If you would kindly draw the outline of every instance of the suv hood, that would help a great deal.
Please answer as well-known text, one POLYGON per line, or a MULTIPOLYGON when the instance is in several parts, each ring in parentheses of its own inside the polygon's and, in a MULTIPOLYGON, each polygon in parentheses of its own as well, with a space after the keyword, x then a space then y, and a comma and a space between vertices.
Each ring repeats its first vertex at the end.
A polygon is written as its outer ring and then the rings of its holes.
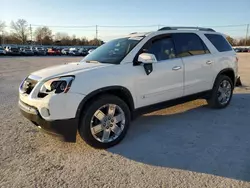
POLYGON ((59 76, 68 75, 74 75, 75 70, 76 71, 82 71, 80 70, 84 71, 82 72, 94 69, 108 66, 112 66, 112 64, 93 63, 77 62, 71 62, 73 63, 68 63, 61 65, 54 66, 43 69, 40 70, 32 73, 32 75, 39 77, 41 78, 39 80, 47 78, 55 77, 59 76))

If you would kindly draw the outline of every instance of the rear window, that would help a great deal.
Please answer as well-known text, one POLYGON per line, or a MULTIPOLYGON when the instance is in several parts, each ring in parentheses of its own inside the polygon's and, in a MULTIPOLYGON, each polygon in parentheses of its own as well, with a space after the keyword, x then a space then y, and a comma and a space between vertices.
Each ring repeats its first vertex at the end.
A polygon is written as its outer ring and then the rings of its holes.
POLYGON ((232 48, 225 38, 221 35, 213 34, 205 34, 205 35, 208 39, 215 47, 219 52, 231 51, 232 49, 232 48))

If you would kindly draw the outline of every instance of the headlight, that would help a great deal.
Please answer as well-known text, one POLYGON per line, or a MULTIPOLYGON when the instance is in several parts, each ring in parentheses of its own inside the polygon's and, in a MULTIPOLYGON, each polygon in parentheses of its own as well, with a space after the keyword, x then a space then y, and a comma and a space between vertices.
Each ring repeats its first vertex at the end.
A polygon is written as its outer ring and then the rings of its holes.
POLYGON ((64 76, 66 77, 61 77, 52 79, 45 82, 42 86, 40 90, 40 93, 46 94, 53 93, 59 94, 60 93, 66 93, 68 92, 73 81, 75 77, 73 76, 64 76))

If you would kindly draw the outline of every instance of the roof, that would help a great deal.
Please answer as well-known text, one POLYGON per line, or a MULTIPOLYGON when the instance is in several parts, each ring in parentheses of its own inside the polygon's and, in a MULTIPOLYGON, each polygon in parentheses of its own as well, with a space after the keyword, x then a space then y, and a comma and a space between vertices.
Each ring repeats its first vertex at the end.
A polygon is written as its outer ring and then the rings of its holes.
POLYGON ((197 27, 192 27, 176 26, 172 27, 168 26, 166 27, 161 28, 156 31, 150 32, 134 32, 129 34, 128 37, 143 37, 155 32, 162 31, 194 31, 211 32, 217 32, 211 28, 197 27))
POLYGON ((165 30, 163 31, 168 30, 191 30, 206 31, 214 32, 216 31, 210 28, 198 27, 187 27, 180 26, 176 27, 164 27, 158 30, 159 31, 165 30))
POLYGON ((149 34, 153 32, 139 32, 141 33, 137 32, 132 32, 134 33, 131 33, 127 36, 132 37, 141 37, 149 35, 149 34))

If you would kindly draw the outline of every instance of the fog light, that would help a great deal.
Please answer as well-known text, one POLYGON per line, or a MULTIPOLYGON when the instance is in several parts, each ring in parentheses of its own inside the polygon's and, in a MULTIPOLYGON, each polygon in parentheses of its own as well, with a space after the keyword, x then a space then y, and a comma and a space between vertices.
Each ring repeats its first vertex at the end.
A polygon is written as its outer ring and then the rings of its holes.
POLYGON ((51 116, 50 115, 50 113, 48 109, 44 107, 41 109, 41 115, 45 117, 51 116))

